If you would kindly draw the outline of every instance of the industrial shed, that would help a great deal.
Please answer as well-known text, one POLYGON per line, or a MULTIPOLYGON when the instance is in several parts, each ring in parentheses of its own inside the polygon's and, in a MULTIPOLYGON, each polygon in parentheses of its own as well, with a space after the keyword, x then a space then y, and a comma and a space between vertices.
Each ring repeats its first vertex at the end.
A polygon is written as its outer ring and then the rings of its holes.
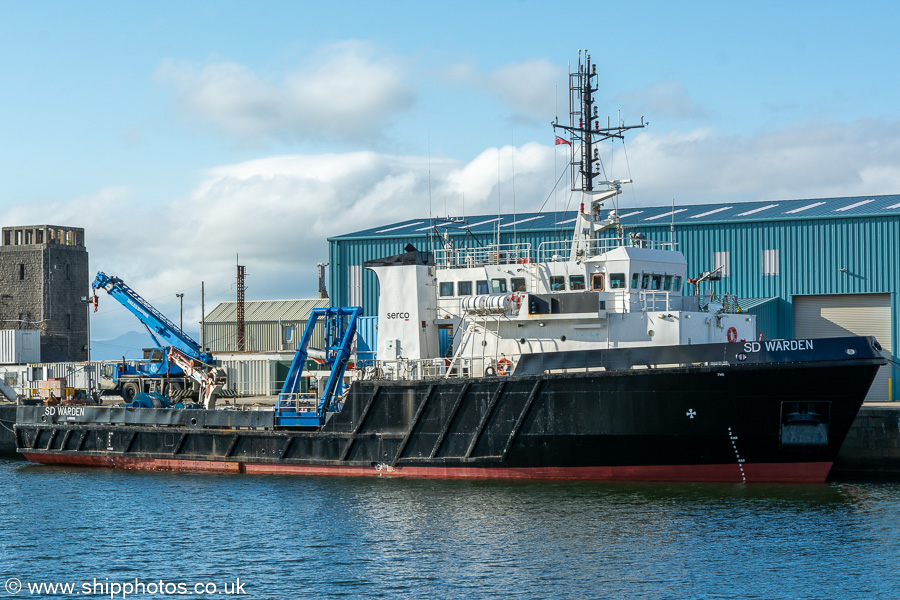
MULTIPOLYGON (((313 309, 329 306, 329 299, 302 299, 300 300, 254 301, 245 301, 244 306, 245 338, 245 352, 255 353, 282 352, 293 353, 297 348, 313 309)), ((223 302, 218 305, 206 316, 202 325, 201 337, 203 346, 213 353, 238 352, 237 335, 237 302, 223 302)), ((322 347, 325 332, 320 321, 318 322, 310 343, 314 347, 322 347)))
MULTIPOLYGON (((651 241, 673 241, 686 257, 689 276, 721 267, 722 280, 711 283, 713 292, 737 296, 746 311, 756 314, 761 333, 767 338, 812 338, 853 334, 875 336, 893 361, 900 336, 897 289, 900 285, 900 266, 897 249, 900 242, 900 195, 632 208, 623 200, 617 210, 626 234, 641 232, 651 241)), ((575 211, 492 215, 442 219, 419 218, 329 238, 330 287, 333 305, 360 305, 368 316, 377 316, 377 278, 362 267, 365 261, 401 253, 408 244, 426 252, 442 246, 438 232, 448 236, 456 248, 490 244, 529 243, 534 251, 541 243, 569 240, 575 211)), ((900 370, 894 363, 882 369, 867 400, 894 400, 898 394, 894 385, 900 370)))

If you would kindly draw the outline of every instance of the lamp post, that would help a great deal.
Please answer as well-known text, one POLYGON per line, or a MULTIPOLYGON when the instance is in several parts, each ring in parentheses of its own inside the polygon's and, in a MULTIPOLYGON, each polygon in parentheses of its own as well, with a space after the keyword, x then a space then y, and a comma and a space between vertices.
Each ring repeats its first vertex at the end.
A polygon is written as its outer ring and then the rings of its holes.
POLYGON ((182 330, 183 332, 183 300, 184 294, 182 293, 176 293, 176 297, 178 297, 180 302, 180 322, 179 326, 182 330))

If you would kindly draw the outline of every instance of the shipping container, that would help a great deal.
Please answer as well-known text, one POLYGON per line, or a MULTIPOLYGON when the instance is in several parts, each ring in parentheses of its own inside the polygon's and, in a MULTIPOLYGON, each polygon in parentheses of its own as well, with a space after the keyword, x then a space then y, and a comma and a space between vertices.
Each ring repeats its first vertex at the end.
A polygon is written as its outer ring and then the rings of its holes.
POLYGON ((0 330, 0 364, 17 365, 40 361, 40 332, 36 330, 7 330, 0 330))

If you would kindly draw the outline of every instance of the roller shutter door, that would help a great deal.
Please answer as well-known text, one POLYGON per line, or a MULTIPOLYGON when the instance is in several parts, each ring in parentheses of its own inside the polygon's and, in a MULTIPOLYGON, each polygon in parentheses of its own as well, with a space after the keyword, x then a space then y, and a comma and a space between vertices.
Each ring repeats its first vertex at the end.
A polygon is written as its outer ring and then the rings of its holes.
MULTIPOLYGON (((795 333, 795 338, 817 338, 853 335, 875 336, 888 356, 892 347, 891 330, 892 332, 890 294, 848 294, 842 295, 799 296, 793 298, 795 333)), ((887 366, 880 369, 866 399, 868 401, 887 401, 891 369, 887 366)))

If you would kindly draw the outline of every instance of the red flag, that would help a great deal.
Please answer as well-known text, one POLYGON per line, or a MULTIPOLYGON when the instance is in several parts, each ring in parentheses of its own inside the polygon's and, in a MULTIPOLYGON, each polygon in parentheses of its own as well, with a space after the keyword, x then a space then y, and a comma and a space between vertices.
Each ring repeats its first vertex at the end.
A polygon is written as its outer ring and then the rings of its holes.
POLYGON ((559 136, 556 136, 555 144, 558 145, 563 145, 561 144, 570 145, 571 147, 572 143, 570 141, 563 138, 559 136))

